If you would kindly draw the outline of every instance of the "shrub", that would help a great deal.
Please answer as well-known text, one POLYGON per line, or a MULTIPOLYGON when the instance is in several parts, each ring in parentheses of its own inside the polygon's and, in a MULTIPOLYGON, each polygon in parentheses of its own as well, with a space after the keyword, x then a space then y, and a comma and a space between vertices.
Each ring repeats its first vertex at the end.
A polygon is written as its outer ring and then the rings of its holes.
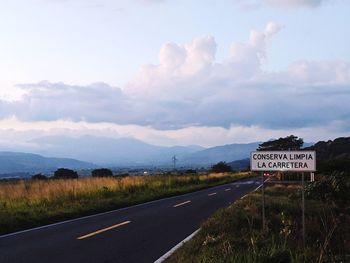
POLYGON ((92 177, 112 177, 113 175, 112 171, 109 169, 104 168, 100 169, 96 169, 92 171, 92 177))
POLYGON ((127 177, 131 175, 128 173, 121 173, 114 176, 115 177, 127 177))
POLYGON ((349 200, 350 183, 350 179, 345 173, 339 172, 335 172, 330 175, 326 175, 322 180, 313 182, 307 185, 305 189, 307 196, 313 199, 325 201, 334 201, 336 200, 345 202, 349 200))
POLYGON ((264 255, 261 260, 262 263, 288 263, 292 261, 291 256, 289 251, 285 251, 286 250, 282 251, 277 251, 270 255, 264 257, 264 255))
POLYGON ((33 180, 44 180, 48 179, 47 176, 44 175, 40 173, 36 174, 31 177, 33 180))
POLYGON ((54 179, 74 179, 78 178, 78 176, 77 172, 70 169, 62 168, 60 168, 54 172, 54 179))
POLYGON ((348 176, 350 176, 350 157, 339 157, 339 158, 327 160, 322 160, 317 162, 318 170, 321 171, 323 173, 330 174, 335 171, 342 172, 348 176))

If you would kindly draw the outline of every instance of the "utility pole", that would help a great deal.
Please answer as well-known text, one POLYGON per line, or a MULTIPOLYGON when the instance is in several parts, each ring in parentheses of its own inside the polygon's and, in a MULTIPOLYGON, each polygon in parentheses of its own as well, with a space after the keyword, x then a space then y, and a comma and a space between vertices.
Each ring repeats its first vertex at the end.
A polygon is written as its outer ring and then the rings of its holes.
POLYGON ((174 168, 174 172, 176 169, 176 163, 178 159, 177 160, 176 156, 175 154, 172 158, 174 168))

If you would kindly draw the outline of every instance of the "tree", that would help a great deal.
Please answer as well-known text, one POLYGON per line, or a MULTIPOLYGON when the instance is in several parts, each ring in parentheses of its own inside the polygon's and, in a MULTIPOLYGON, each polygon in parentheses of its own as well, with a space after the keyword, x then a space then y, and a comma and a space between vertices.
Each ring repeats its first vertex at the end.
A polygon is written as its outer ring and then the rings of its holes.
MULTIPOLYGON (((291 135, 286 137, 268 141, 261 144, 259 146, 257 150, 260 151, 285 151, 300 150, 300 149, 303 145, 303 139, 293 135, 291 135)), ((284 179, 284 173, 281 173, 279 171, 277 177, 282 180, 284 179)))
POLYGON ((343 172, 349 176, 350 176, 350 137, 341 137, 333 140, 323 141, 318 141, 315 145, 305 148, 305 150, 309 150, 316 151, 317 161, 317 168, 318 172, 321 172, 326 174, 330 174, 335 171, 343 172))
POLYGON ((194 169, 187 169, 185 172, 185 174, 197 174, 197 171, 194 169))
POLYGON ((100 169, 96 169, 92 171, 92 177, 109 177, 113 176, 113 174, 111 170, 110 169, 102 168, 100 169))
POLYGON ((74 179, 78 178, 78 176, 77 172, 70 169, 62 168, 60 168, 54 172, 54 174, 53 178, 56 179, 74 179))
POLYGON ((48 179, 47 176, 44 175, 40 173, 33 175, 32 178, 34 180, 44 180, 48 179))
POLYGON ((260 151, 272 151, 291 150, 300 150, 303 144, 303 139, 293 135, 291 135, 286 137, 268 141, 261 144, 259 146, 257 150, 260 151))
POLYGON ((215 173, 219 173, 230 172, 232 171, 231 167, 224 162, 221 161, 216 164, 212 166, 211 171, 215 173))

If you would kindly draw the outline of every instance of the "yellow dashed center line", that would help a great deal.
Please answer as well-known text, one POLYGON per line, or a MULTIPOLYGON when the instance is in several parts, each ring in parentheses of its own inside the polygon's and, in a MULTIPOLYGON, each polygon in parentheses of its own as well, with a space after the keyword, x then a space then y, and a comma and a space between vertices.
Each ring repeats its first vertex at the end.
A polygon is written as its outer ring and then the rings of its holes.
POLYGON ((208 196, 212 196, 218 194, 215 192, 213 193, 208 194, 208 196))
POLYGON ((77 239, 80 240, 96 235, 112 229, 125 225, 131 223, 131 221, 127 221, 114 225, 111 226, 94 232, 78 237, 77 239))
POLYGON ((190 200, 183 202, 175 205, 173 206, 174 208, 187 204, 191 202, 190 200))
POLYGON ((223 191, 230 191, 231 189, 232 188, 228 188, 223 191))

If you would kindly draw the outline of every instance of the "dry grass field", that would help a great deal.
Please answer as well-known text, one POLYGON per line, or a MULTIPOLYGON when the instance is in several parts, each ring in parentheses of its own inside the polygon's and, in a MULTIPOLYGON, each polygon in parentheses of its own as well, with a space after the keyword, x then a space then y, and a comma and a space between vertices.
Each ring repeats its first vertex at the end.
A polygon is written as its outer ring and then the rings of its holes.
POLYGON ((90 177, 77 179, 41 180, 25 180, 10 182, 0 182, 0 233, 5 233, 17 230, 49 223, 117 208, 165 197, 192 191, 228 182, 249 176, 247 173, 231 174, 227 174, 183 175, 159 175, 95 178, 90 177))

